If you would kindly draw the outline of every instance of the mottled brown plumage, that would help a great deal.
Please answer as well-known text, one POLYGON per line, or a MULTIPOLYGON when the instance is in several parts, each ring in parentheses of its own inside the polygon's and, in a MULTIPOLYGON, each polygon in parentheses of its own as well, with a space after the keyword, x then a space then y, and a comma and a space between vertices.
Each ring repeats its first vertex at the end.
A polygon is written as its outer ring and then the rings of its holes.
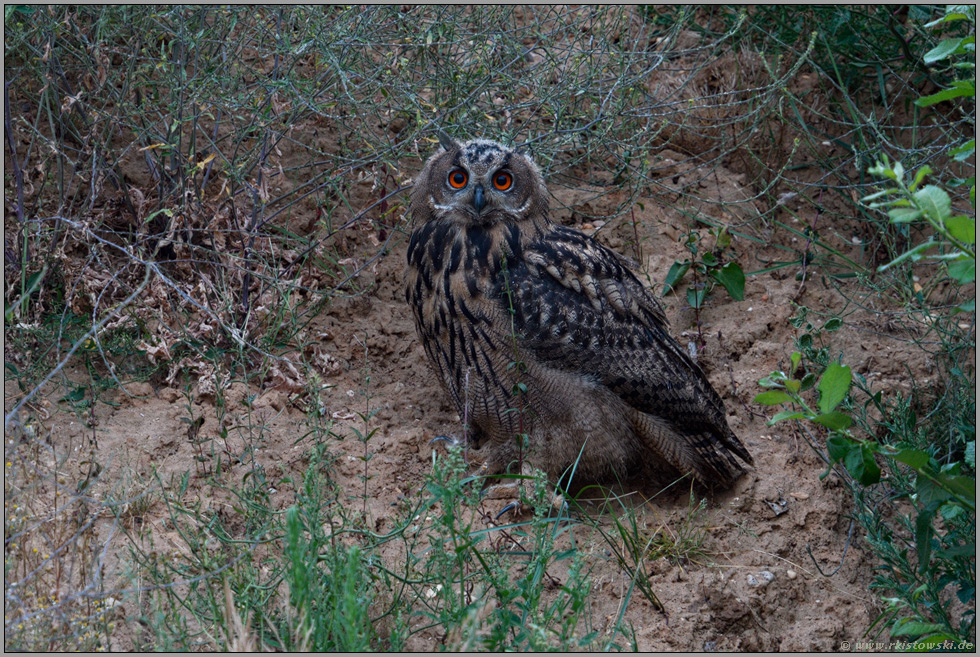
POLYGON ((704 485, 729 487, 743 471, 735 456, 750 464, 751 457, 727 424, 723 403, 697 366, 669 334, 663 309, 615 253, 588 236, 549 221, 546 185, 530 158, 491 141, 477 140, 462 145, 443 139, 443 148, 429 159, 416 181, 409 208, 416 226, 407 253, 406 298, 414 313, 418 333, 429 359, 460 413, 470 424, 471 457, 481 462, 488 473, 504 472, 522 456, 557 480, 574 464, 576 481, 600 481, 646 473, 691 474, 704 485), (522 455, 518 435, 526 433, 528 451, 522 455))

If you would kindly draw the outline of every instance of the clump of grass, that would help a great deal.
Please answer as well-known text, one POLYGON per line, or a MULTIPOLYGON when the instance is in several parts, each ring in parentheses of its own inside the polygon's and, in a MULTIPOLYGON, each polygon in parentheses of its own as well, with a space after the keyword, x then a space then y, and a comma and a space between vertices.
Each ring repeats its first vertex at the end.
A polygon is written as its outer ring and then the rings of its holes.
POLYGON ((413 633, 436 629, 450 649, 538 650, 612 646, 623 631, 619 627, 602 639, 591 628, 588 567, 574 546, 570 526, 548 516, 554 490, 540 474, 533 482, 534 517, 527 522, 496 527, 481 509, 479 485, 465 475, 467 467, 457 449, 444 458, 437 457, 423 493, 394 519, 393 529, 383 535, 370 533, 336 503, 338 494, 326 478, 322 459, 314 453, 293 506, 278 514, 252 500, 250 509, 266 522, 245 536, 203 506, 182 501, 185 481, 173 482, 166 497, 171 522, 186 542, 183 551, 166 557, 152 548, 152 541, 142 549, 130 548, 135 572, 141 573, 143 608, 140 621, 153 630, 155 645, 182 648, 202 647, 223 648, 244 637, 260 646, 288 650, 356 650, 401 649, 413 633), (380 553, 387 546, 400 546, 405 562, 387 562, 380 553), (562 584, 552 571, 561 569, 562 584))
POLYGON ((664 611, 665 607, 656 594, 651 579, 651 569, 654 563, 661 559, 678 566, 705 565, 711 562, 712 554, 704 545, 707 535, 707 521, 704 515, 707 504, 706 499, 697 500, 692 490, 687 510, 679 521, 664 521, 651 531, 647 520, 642 514, 642 506, 606 491, 602 493, 605 500, 602 514, 591 520, 590 525, 607 544, 613 557, 630 579, 630 592, 635 587, 658 611, 664 611), (613 530, 609 531, 603 525, 612 522, 613 530))
POLYGON ((113 633, 118 619, 115 607, 119 600, 105 591, 102 574, 104 549, 97 526, 98 510, 97 496, 104 487, 101 477, 102 468, 91 453, 81 465, 73 445, 69 444, 60 452, 50 435, 37 435, 45 430, 42 423, 30 421, 16 424, 5 435, 4 502, 4 576, 5 581, 4 640, 7 650, 44 651, 70 649, 93 652, 111 650, 113 633))
POLYGON ((697 502, 692 494, 687 511, 679 523, 664 523, 654 532, 650 555, 651 559, 665 558, 671 563, 680 565, 693 564, 704 564, 711 554, 704 545, 707 534, 707 525, 704 514, 708 501, 703 498, 697 502))

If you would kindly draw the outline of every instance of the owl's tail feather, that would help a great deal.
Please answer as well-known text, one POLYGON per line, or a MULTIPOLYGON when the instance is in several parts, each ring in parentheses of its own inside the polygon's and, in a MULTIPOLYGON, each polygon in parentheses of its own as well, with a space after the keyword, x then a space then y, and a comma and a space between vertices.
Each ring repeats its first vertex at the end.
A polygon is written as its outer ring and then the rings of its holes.
POLYGON ((709 488, 730 488, 745 471, 736 456, 751 465, 753 461, 748 452, 731 430, 727 426, 727 435, 719 436, 713 431, 704 431, 690 434, 679 431, 662 419, 637 411, 633 419, 634 429, 643 442, 656 453, 660 454, 669 466, 683 475, 690 474, 700 483, 709 488))

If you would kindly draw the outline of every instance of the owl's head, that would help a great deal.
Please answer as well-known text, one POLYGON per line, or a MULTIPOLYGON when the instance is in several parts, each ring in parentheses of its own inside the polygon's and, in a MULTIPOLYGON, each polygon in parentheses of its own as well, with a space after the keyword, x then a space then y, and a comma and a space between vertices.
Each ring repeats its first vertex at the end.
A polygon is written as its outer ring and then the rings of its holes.
POLYGON ((514 222, 531 218, 544 221, 548 210, 547 189, 539 170, 532 160, 522 151, 509 148, 497 142, 479 139, 460 144, 440 134, 441 149, 429 158, 416 180, 411 197, 410 210, 414 221, 424 221, 446 219, 466 225, 474 224, 488 226, 501 222, 514 222))

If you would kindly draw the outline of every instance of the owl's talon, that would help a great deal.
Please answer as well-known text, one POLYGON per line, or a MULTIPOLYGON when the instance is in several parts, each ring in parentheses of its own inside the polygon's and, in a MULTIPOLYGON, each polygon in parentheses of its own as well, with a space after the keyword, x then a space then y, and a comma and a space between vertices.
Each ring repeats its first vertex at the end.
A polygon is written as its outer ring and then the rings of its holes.
MULTIPOLYGON (((570 518, 569 505, 562 495, 555 494, 551 503, 553 517, 556 516, 564 521, 568 521, 570 518)), ((493 519, 498 520, 509 511, 514 511, 516 516, 520 514, 525 506, 520 500, 515 500, 504 507, 493 519)))
POLYGON ((515 500, 507 505, 495 516, 494 521, 498 520, 509 511, 515 511, 515 513, 520 511, 522 504, 519 500, 515 500))

